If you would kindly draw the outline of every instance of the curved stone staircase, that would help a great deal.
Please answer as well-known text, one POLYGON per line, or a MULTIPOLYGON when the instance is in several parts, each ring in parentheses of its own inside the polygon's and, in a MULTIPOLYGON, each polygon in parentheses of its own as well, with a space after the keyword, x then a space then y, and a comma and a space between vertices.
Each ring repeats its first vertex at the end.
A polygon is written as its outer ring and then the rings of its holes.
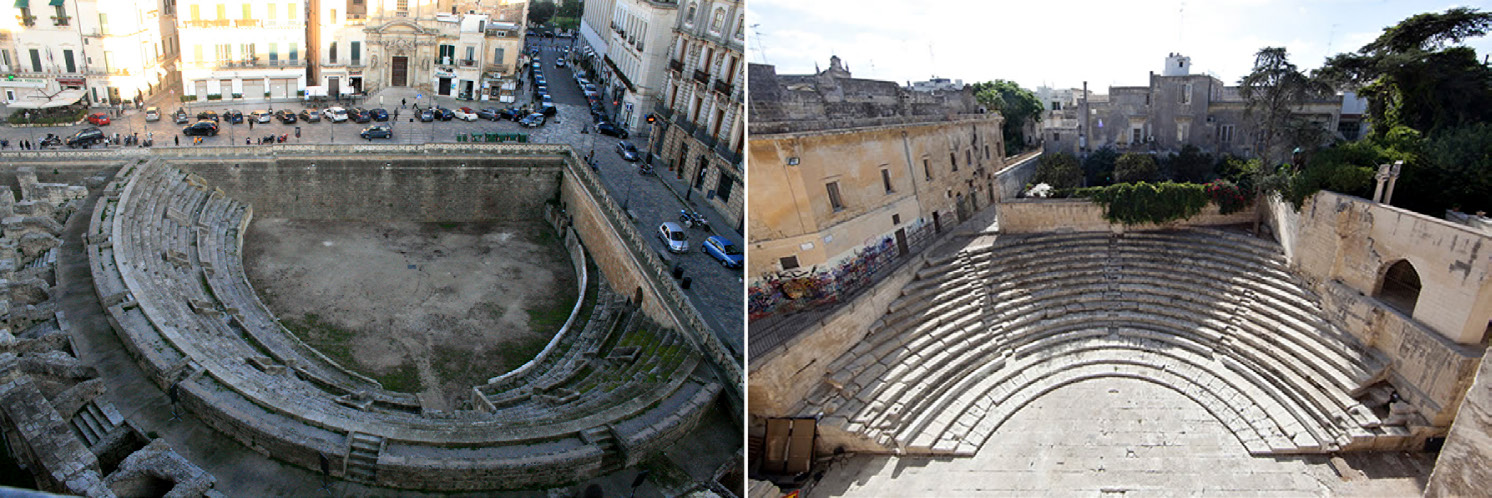
POLYGON ((1020 408, 1045 393, 1071 383, 1102 377, 1129 377, 1155 383, 1192 398, 1226 425, 1251 454, 1319 453, 1373 446, 1375 438, 1406 438, 1407 428, 1383 424, 1381 415, 1356 399, 1386 377, 1389 360, 1322 318, 1317 297, 1290 274, 1276 245, 1221 230, 1199 229, 1174 232, 1066 233, 999 237, 992 245, 929 261, 860 344, 828 365, 826 378, 798 408, 801 416, 822 416, 821 432, 866 451, 971 456, 1020 408))

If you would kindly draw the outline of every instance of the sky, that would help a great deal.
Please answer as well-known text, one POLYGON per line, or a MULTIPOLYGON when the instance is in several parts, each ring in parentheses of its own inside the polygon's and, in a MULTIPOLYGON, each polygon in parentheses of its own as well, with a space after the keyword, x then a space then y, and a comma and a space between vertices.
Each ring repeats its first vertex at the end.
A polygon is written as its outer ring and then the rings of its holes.
MULTIPOLYGON (((1191 58, 1192 74, 1212 74, 1232 86, 1249 71, 1259 48, 1286 46, 1291 61, 1305 71, 1319 67, 1328 55, 1355 51, 1381 34, 1383 29, 1417 13, 1442 12, 1457 5, 1492 11, 1492 0, 1463 3, 1391 0, 1112 0, 1108 1, 1044 0, 1037 1, 969 0, 907 2, 891 0, 748 0, 748 62, 773 64, 778 74, 806 74, 827 66, 831 54, 841 57, 855 77, 905 82, 925 80, 933 76, 972 82, 1006 78, 1034 91, 1037 87, 1080 88, 1085 80, 1096 93, 1107 93, 1107 86, 1147 86, 1149 71, 1160 72, 1168 54, 1176 51, 1191 58)), ((1465 41, 1483 57, 1492 54, 1492 35, 1465 41)))

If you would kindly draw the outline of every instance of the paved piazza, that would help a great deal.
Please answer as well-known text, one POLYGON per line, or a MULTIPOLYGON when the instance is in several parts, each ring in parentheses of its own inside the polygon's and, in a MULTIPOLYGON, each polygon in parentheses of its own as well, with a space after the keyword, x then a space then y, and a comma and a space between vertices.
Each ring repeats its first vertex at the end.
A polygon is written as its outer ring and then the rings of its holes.
POLYGON ((860 455, 833 465, 809 496, 1197 496, 1419 496, 1434 457, 1398 453, 1353 455, 1347 479, 1339 477, 1326 457, 1251 458, 1239 440, 1200 405, 1169 389, 1135 379, 1105 378, 1076 383, 1041 396, 1019 411, 971 458, 904 458, 860 455))

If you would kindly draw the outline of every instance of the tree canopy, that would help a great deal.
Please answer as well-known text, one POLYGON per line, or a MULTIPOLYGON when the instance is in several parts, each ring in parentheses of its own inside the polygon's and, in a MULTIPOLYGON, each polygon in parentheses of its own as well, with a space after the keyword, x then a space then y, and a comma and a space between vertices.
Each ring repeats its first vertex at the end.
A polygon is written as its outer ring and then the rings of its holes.
POLYGON ((1319 126, 1302 120, 1293 110, 1311 99, 1331 95, 1330 86, 1301 72, 1294 63, 1289 62, 1287 50, 1282 47, 1266 47, 1257 52, 1253 70, 1240 81, 1239 95, 1246 101, 1245 116, 1253 122, 1258 135, 1259 154, 1271 162, 1283 159, 1290 148, 1302 145, 1314 146, 1319 144, 1319 126))
POLYGON ((529 5, 528 20, 533 25, 542 25, 546 23, 556 14, 557 8, 555 4, 549 0, 538 0, 529 5))
POLYGON ((995 80, 988 82, 976 83, 972 85, 976 99, 983 105, 1000 113, 1003 118, 1002 133, 1005 144, 1005 155, 1014 155, 1025 147, 1025 138, 1023 129, 1027 121, 1040 121, 1043 106, 1032 91, 1022 88, 1014 82, 1006 80, 995 80))

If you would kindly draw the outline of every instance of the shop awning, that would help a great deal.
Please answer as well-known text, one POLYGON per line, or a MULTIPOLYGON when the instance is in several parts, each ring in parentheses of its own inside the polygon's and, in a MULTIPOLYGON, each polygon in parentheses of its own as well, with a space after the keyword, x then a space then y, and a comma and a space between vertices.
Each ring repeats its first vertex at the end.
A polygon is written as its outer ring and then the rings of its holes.
POLYGON ((59 6, 63 6, 65 4, 65 0, 50 0, 49 5, 55 7, 59 6))
POLYGON ((85 96, 86 92, 80 89, 75 89, 71 90, 66 90, 60 93, 48 100, 20 101, 9 104, 8 107, 12 109, 46 109, 64 107, 76 103, 85 96))
POLYGON ((29 0, 16 0, 15 5, 14 3, 14 8, 20 9, 29 8, 29 0))

